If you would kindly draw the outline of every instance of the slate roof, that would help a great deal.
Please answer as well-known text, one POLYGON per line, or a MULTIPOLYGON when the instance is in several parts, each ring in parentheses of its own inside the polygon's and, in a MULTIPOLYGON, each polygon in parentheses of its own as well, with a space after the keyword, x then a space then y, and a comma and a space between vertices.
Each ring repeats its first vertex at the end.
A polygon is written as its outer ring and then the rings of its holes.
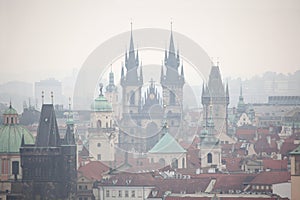
POLYGON ((183 149, 175 139, 175 138, 168 133, 166 133, 159 141, 149 152, 150 153, 185 153, 186 151, 187 150, 183 149))
POLYGON ((58 131, 58 127, 55 113, 54 108, 52 104, 43 104, 40 117, 36 140, 36 146, 39 147, 56 147, 60 145, 60 136, 58 131))

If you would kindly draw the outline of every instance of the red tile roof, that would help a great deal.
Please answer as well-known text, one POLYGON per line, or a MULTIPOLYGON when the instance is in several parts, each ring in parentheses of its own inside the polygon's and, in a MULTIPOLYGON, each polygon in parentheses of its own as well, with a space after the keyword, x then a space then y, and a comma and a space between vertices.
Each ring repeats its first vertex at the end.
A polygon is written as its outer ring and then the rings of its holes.
POLYGON ((109 167, 105 165, 99 161, 92 161, 90 162, 84 166, 81 167, 77 170, 84 176, 90 179, 95 180, 101 180, 103 174, 109 171, 109 167))
POLYGON ((288 168, 288 162, 287 158, 286 160, 278 160, 268 159, 264 159, 263 162, 263 166, 266 171, 266 169, 277 170, 287 170, 288 168))
POLYGON ((286 171, 272 171, 268 172, 264 171, 256 175, 256 176, 251 182, 252 185, 256 184, 263 185, 270 185, 278 183, 283 183, 287 182, 291 179, 290 172, 286 171))
POLYGON ((241 168, 241 162, 242 158, 240 157, 235 157, 229 158, 229 157, 227 158, 222 158, 224 159, 221 159, 225 161, 226 169, 229 172, 237 172, 242 171, 241 168))

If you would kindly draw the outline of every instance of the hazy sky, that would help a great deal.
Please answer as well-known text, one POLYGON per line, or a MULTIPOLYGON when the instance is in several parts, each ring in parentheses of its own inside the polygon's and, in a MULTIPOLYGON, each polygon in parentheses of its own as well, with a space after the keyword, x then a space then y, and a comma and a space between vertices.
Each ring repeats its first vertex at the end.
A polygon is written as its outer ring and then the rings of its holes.
POLYGON ((129 30, 131 18, 133 22, 134 29, 145 28, 158 28, 169 29, 171 17, 173 21, 173 29, 178 32, 187 36, 196 42, 207 52, 210 57, 219 57, 221 72, 224 77, 240 77, 245 78, 268 71, 274 71, 284 73, 291 73, 300 69, 300 0, 222 0, 218 1, 212 0, 203 1, 199 0, 180 1, 144 0, 95 1, 87 0, 0 0, 0 83, 13 80, 32 81, 53 77, 60 79, 71 75, 74 68, 79 69, 90 53, 104 41, 116 35, 129 30))

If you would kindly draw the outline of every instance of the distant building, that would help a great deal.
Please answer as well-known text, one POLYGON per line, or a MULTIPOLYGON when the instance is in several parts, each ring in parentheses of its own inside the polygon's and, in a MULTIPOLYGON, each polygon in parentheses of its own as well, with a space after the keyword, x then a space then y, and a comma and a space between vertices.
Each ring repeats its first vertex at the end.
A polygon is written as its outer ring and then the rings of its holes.
POLYGON ((20 192, 19 199, 31 200, 32 199, 74 199, 76 196, 77 168, 76 167, 76 145, 72 125, 68 126, 64 139, 60 139, 54 108, 52 104, 43 104, 41 114, 39 126, 35 144, 27 144, 23 136, 22 140, 22 144, 20 149, 22 170, 22 182, 15 183, 15 192, 20 192))
POLYGON ((178 50, 176 54, 175 48, 172 31, 171 30, 169 49, 165 51, 164 63, 161 69, 161 78, 160 83, 162 87, 162 96, 158 92, 156 86, 153 80, 151 80, 146 92, 142 95, 142 89, 144 82, 142 65, 140 64, 138 50, 134 49, 133 37, 131 32, 129 55, 125 52, 125 67, 122 65, 121 74, 122 98, 122 118, 119 123, 120 129, 120 137, 119 144, 121 148, 126 150, 146 153, 148 151, 157 143, 160 137, 158 134, 164 114, 166 114, 169 127, 170 134, 177 133, 181 134, 181 121, 183 109, 183 87, 185 82, 184 75, 183 66, 180 67, 180 56, 178 50))
POLYGON ((118 142, 118 135, 115 130, 115 122, 113 117, 113 113, 112 106, 105 97, 102 93, 102 84, 100 87, 100 93, 98 97, 94 101, 92 105, 92 109, 90 123, 90 127, 88 130, 89 133, 88 140, 90 157, 94 160, 105 161, 109 161, 113 162, 115 159, 115 146, 118 142))
POLYGON ((162 131, 162 137, 148 153, 148 158, 151 164, 152 163, 158 163, 162 166, 160 167, 162 168, 166 166, 170 166, 174 169, 180 168, 186 168, 187 166, 187 151, 180 146, 180 145, 175 139, 168 131, 166 124, 165 124, 162 131))
MULTIPOLYGON (((22 174, 20 160, 20 155, 19 151, 21 144, 22 138, 28 144, 34 144, 34 138, 32 134, 25 128, 19 124, 19 120, 17 111, 10 105, 8 109, 3 113, 3 125, 0 126, 0 181, 9 181, 22 178, 22 174)), ((10 188, 7 189, 10 191, 10 188)))
POLYGON ((268 104, 283 105, 300 105, 300 96, 269 96, 268 99, 268 104))
POLYGON ((219 143, 220 142, 216 135, 215 125, 214 124, 212 112, 212 106, 210 106, 209 116, 205 126, 204 127, 201 131, 200 136, 200 142, 199 147, 200 151, 201 167, 202 171, 212 173, 214 173, 220 170, 221 170, 222 164, 221 159, 222 161, 221 147, 219 143))
POLYGON ((219 132, 224 132, 228 135, 227 126, 228 116, 229 94, 228 84, 226 85, 226 89, 222 81, 219 66, 212 66, 210 73, 208 82, 207 84, 203 84, 202 90, 202 94, 201 99, 203 107, 203 111, 204 115, 203 119, 206 125, 208 123, 209 111, 211 105, 212 107, 212 117, 214 121, 215 125, 215 129, 219 132))

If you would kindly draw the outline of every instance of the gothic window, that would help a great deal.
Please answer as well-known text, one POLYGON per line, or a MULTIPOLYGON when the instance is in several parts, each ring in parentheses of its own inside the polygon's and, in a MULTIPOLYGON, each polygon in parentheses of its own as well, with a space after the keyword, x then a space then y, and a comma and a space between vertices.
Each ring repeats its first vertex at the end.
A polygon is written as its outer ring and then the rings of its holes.
POLYGON ((212 163, 212 155, 213 154, 209 153, 207 155, 207 163, 212 163))
POLYGON ((135 105, 135 93, 136 92, 132 91, 130 93, 130 105, 135 105))
POLYGON ((7 117, 7 125, 9 122, 9 117, 7 117))
POLYGON ((170 95, 169 104, 171 105, 175 105, 176 101, 175 100, 175 96, 174 92, 170 91, 170 95))
POLYGON ((13 117, 11 117, 11 124, 15 123, 14 122, 13 117))

